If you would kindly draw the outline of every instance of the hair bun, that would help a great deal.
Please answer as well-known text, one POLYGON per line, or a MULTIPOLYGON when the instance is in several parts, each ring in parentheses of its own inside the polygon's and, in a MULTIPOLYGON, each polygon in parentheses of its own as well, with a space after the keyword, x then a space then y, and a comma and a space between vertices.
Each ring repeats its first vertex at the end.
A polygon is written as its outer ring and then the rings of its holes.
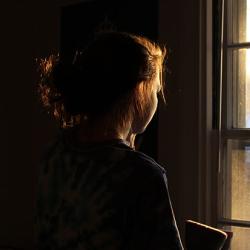
POLYGON ((74 65, 69 63, 59 62, 55 65, 55 66, 52 73, 53 81, 56 88, 61 95, 64 101, 64 104, 67 111, 75 115, 83 111, 78 109, 81 107, 81 106, 77 97, 76 93, 78 93, 78 86, 80 85, 81 79, 80 81, 80 76, 79 69, 74 65))
POLYGON ((55 86, 62 95, 66 95, 65 94, 71 86, 72 82, 74 82, 74 78, 76 78, 76 75, 77 71, 73 65, 60 62, 58 62, 55 66, 52 73, 53 81, 55 85, 55 86))

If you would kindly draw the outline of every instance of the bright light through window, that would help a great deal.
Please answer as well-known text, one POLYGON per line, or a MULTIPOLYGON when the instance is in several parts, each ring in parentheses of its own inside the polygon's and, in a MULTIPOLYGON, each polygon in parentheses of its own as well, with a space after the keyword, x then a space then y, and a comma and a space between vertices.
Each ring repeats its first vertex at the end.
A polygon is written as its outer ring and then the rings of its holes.
POLYGON ((222 123, 221 128, 223 132, 221 135, 220 154, 221 171, 219 174, 219 201, 220 209, 218 222, 225 229, 232 230, 234 235, 231 244, 231 250, 249 250, 250 222, 250 0, 225 0, 225 8, 226 18, 224 21, 226 33, 225 40, 225 44, 223 48, 223 57, 222 96, 222 110, 220 114, 222 123))
POLYGON ((231 0, 233 5, 234 10, 232 13, 233 28, 231 31, 231 26, 228 26, 229 31, 230 35, 232 33, 233 41, 230 37, 229 40, 235 46, 229 51, 228 64, 228 68, 233 69, 229 73, 233 85, 232 98, 234 108, 233 113, 233 128, 250 128, 250 50, 249 46, 243 45, 250 42, 250 0, 231 0))

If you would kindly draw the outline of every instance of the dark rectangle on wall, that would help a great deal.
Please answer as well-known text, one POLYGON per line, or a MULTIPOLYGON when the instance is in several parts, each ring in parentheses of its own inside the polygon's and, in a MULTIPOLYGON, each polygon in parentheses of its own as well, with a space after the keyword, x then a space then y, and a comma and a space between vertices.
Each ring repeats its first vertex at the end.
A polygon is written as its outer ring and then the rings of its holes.
MULTIPOLYGON (((62 7, 61 14, 60 52, 61 58, 72 63, 76 49, 82 49, 86 46, 86 42, 92 37, 93 33, 103 27, 111 27, 115 30, 129 32, 145 36, 153 40, 157 40, 158 36, 158 1, 152 0, 143 1, 129 0, 124 1, 106 0, 102 0, 98 1, 87 1, 62 7)), ((138 136, 137 141, 141 142, 140 150, 154 158, 157 159, 157 141, 158 115, 157 112, 151 123, 144 134, 138 136)))

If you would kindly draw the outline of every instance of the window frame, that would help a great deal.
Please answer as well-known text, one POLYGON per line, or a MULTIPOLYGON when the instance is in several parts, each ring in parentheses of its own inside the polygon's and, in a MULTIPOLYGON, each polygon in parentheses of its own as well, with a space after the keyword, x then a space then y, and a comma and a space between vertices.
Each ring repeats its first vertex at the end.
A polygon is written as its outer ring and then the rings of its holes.
POLYGON ((225 177, 223 169, 227 168, 229 166, 228 162, 230 161, 226 152, 227 141, 231 139, 244 140, 249 140, 250 136, 250 128, 233 128, 233 112, 235 112, 233 102, 230 103, 232 94, 233 82, 229 80, 229 69, 228 57, 232 49, 250 48, 250 42, 239 43, 231 43, 228 37, 232 37, 232 33, 229 33, 230 31, 229 27, 233 27, 233 23, 231 21, 228 16, 230 11, 232 15, 232 9, 230 4, 232 0, 222 0, 222 27, 221 54, 221 64, 220 93, 219 121, 219 142, 218 173, 218 194, 217 205, 218 211, 217 220, 217 224, 221 226, 233 226, 246 228, 250 228, 250 217, 248 221, 243 220, 239 220, 224 218, 222 217, 223 213, 222 211, 223 195, 223 181, 225 177))

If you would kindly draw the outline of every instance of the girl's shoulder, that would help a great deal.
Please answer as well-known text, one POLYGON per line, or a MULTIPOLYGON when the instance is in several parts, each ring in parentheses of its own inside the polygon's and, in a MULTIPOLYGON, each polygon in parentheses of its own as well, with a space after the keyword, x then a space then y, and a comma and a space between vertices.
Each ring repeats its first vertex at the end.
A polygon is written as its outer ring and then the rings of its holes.
POLYGON ((148 155, 138 150, 134 150, 129 147, 125 145, 122 149, 117 147, 116 149, 115 147, 115 154, 119 154, 123 156, 122 159, 122 165, 124 165, 133 169, 137 172, 141 172, 141 175, 146 176, 161 176, 166 175, 166 171, 165 167, 161 164, 160 164, 154 159, 148 155))

